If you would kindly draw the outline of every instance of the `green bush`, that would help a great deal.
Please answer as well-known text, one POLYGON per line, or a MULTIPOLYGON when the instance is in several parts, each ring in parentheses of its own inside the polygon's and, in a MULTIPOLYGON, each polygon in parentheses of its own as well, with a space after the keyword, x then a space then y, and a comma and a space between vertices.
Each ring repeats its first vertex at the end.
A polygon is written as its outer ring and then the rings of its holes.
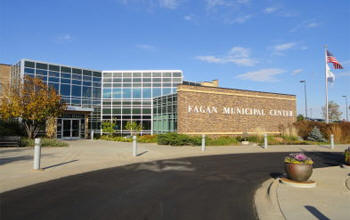
POLYGON ((137 140, 139 141, 137 142, 144 143, 157 143, 157 135, 142 135, 144 136, 139 136, 137 140))
MULTIPOLYGON (((66 144, 68 143, 55 139, 43 138, 41 140, 41 146, 44 147, 64 147, 69 145, 70 144, 66 144)), ((34 139, 25 138, 21 138, 20 146, 25 147, 33 147, 34 145, 34 139)))
POLYGON ((99 138, 102 140, 112 141, 123 142, 132 142, 132 138, 117 136, 107 135, 103 135, 99 138))
POLYGON ((0 136, 26 136, 24 128, 22 124, 16 120, 11 120, 3 121, 5 120, 0 120, 0 136))
POLYGON ((240 139, 240 137, 235 137, 221 136, 223 137, 213 138, 208 138, 206 141, 207 145, 212 146, 221 146, 232 145, 236 145, 240 143, 241 142, 237 139, 240 139))

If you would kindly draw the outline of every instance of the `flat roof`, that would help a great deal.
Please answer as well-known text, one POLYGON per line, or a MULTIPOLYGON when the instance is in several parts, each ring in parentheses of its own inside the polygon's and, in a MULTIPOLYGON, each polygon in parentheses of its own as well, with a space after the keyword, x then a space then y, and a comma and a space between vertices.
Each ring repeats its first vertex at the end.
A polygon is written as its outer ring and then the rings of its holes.
POLYGON ((199 85, 189 85, 179 84, 179 86, 181 85, 188 86, 199 87, 215 89, 223 89, 228 90, 243 91, 254 92, 270 94, 282 95, 291 96, 295 96, 297 95, 290 94, 278 93, 272 92, 268 92, 253 90, 236 89, 232 88, 218 87, 205 86, 199 85))
POLYGON ((143 72, 141 73, 146 72, 184 72, 181 70, 170 70, 164 69, 166 70, 104 70, 101 72, 106 73, 104 72, 109 73, 124 72, 143 72))

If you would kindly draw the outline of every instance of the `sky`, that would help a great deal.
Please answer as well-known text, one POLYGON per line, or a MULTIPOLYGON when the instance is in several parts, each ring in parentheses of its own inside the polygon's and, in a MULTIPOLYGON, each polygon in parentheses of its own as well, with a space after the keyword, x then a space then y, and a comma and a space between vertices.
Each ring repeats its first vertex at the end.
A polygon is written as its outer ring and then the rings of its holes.
POLYGON ((325 103, 325 61, 324 50, 325 44, 343 66, 344 70, 332 70, 336 77, 335 82, 329 86, 329 99, 339 104, 341 112, 345 112, 345 99, 341 96, 346 95, 350 98, 350 0, 340 0, 335 1, 327 0, 290 1, 256 0, 73 0, 1 0, 0 9, 0 63, 13 64, 24 58, 99 70, 150 69, 179 69, 183 71, 185 81, 209 81, 217 78, 221 87, 293 94, 297 96, 297 112, 304 114, 304 89, 299 80, 306 80, 309 116, 316 118, 321 118, 321 108, 325 103))

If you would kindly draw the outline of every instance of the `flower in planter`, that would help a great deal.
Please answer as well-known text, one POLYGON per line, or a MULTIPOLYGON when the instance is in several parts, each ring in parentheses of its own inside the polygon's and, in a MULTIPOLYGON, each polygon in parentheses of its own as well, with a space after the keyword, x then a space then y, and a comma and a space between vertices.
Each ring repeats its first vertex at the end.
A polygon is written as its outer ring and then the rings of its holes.
POLYGON ((295 164, 305 164, 312 165, 313 163, 312 159, 306 156, 305 154, 301 153, 293 153, 289 154, 286 158, 285 156, 284 162, 286 163, 295 164))

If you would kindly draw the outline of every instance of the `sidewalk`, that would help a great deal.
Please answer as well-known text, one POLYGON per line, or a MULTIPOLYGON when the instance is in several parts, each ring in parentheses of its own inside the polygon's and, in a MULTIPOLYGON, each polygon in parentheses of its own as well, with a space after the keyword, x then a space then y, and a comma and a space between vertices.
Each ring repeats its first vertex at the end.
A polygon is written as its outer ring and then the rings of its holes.
POLYGON ((279 182, 278 178, 275 180, 271 179, 262 184, 261 188, 258 189, 255 195, 255 204, 257 208, 258 215, 260 220, 271 220, 286 219, 290 220, 311 219, 327 220, 331 219, 342 220, 348 220, 350 211, 350 168, 343 168, 339 166, 334 167, 318 168, 313 170, 313 173, 310 179, 316 181, 317 185, 315 188, 296 188, 279 182))
POLYGON ((155 160, 170 159, 183 157, 202 156, 241 153, 258 153, 279 152, 302 151, 310 152, 315 151, 331 152, 344 151, 346 146, 337 146, 332 150, 327 146, 269 146, 268 149, 264 149, 259 146, 219 146, 207 147, 205 152, 201 152, 200 147, 194 147, 188 146, 182 147, 160 146, 156 144, 138 144, 138 154, 137 158, 132 156, 132 143, 113 142, 94 140, 79 140, 77 141, 68 141, 70 147, 46 147, 42 148, 41 166, 44 171, 33 171, 33 148, 0 148, 0 193, 22 187, 63 177, 105 168, 114 167, 134 163, 146 162, 155 160))

